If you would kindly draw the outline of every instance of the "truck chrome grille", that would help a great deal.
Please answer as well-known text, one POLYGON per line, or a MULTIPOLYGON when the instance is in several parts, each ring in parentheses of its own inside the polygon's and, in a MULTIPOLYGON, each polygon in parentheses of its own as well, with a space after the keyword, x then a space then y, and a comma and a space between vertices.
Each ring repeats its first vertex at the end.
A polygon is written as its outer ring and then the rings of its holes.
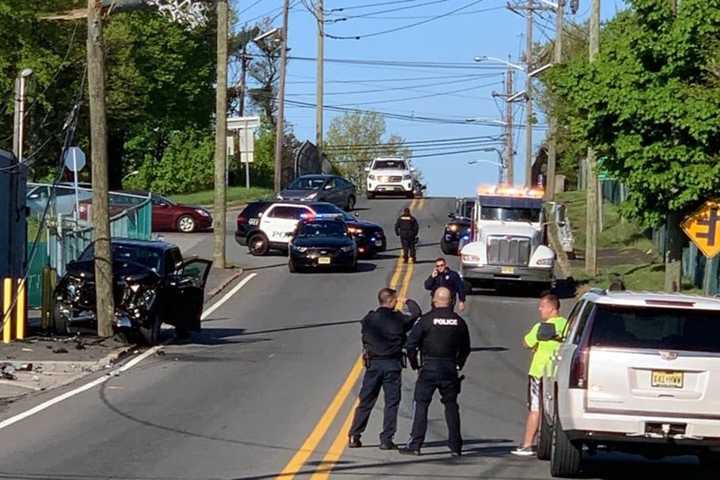
POLYGON ((528 237, 516 236, 492 236, 488 238, 487 249, 487 261, 489 265, 528 266, 530 257, 530 240, 528 237))

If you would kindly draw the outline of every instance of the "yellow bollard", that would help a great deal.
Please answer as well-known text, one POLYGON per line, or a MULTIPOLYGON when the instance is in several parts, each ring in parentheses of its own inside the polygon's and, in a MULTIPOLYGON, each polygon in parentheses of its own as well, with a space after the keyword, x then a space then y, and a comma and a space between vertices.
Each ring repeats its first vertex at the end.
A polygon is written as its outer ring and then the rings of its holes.
POLYGON ((20 279, 18 283, 16 311, 16 339, 23 340, 25 337, 27 313, 26 304, 26 298, 25 279, 20 279))
POLYGON ((5 278, 3 281, 3 339, 4 343, 10 343, 12 336, 11 337, 12 323, 11 315, 12 297, 12 278, 5 278))

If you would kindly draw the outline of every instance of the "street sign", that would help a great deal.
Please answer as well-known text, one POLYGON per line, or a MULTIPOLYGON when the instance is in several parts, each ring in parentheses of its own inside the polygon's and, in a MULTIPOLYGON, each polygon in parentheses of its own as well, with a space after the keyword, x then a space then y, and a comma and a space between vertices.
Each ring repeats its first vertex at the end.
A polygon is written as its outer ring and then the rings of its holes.
POLYGON ((250 128, 243 128, 238 131, 239 142, 240 158, 241 163, 253 163, 254 159, 254 131, 250 128))
POLYGON ((720 253, 720 201, 716 200, 707 200, 705 204, 698 209, 692 214, 685 218, 681 225, 682 229, 698 248, 706 257, 711 259, 720 253))
POLYGON ((72 172, 78 172, 82 170, 86 165, 86 157, 84 153, 79 147, 75 146, 67 149, 64 156, 64 164, 66 168, 72 172))

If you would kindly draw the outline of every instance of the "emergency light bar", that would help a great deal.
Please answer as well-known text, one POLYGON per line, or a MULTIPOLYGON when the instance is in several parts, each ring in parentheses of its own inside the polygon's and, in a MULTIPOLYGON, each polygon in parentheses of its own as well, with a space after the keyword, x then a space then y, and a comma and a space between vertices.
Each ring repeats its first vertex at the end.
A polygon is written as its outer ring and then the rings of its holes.
POLYGON ((544 197, 544 191, 540 189, 517 188, 511 187, 500 187, 496 185, 491 186, 482 186, 478 188, 477 195, 485 195, 517 197, 540 198, 544 197))

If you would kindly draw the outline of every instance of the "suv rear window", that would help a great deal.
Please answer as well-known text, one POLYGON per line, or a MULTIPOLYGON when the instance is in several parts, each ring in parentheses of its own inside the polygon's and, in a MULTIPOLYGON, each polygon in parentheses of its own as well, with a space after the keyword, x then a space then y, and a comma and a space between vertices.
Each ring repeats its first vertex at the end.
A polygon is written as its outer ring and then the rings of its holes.
POLYGON ((699 310, 675 310, 667 308, 640 308, 597 305, 590 341, 590 345, 596 347, 616 347, 720 353, 720 312, 699 310))
POLYGON ((398 169, 403 170, 407 169, 405 162, 402 160, 378 160, 374 162, 374 163, 372 168, 376 170, 389 169, 398 169))
POLYGON ((268 202, 255 202, 248 204, 240 215, 246 218, 257 218, 261 212, 265 210, 269 204, 268 202))

